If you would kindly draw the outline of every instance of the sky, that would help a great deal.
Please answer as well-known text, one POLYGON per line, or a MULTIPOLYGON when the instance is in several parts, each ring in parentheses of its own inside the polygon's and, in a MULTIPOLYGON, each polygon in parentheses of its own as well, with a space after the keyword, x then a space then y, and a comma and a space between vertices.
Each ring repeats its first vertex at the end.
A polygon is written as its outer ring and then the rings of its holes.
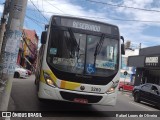
MULTIPOLYGON (((147 47, 160 45, 160 0, 28 0, 24 24, 24 28, 34 30, 36 31, 39 37, 41 36, 41 32, 44 31, 44 26, 46 23, 47 25, 51 15, 62 15, 69 16, 82 17, 95 20, 104 22, 116 25, 119 27, 120 31, 120 35, 124 37, 125 41, 129 40, 132 44, 134 47, 139 45, 141 42, 142 48, 147 47)), ((0 17, 2 14, 3 8, 3 4, 5 0, 0 0, 0 17)))

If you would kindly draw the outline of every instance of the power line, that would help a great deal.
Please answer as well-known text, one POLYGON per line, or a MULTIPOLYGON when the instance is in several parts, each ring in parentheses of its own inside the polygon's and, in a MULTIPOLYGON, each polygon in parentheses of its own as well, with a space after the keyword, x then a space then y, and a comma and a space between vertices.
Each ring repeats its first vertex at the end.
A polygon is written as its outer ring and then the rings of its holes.
POLYGON ((116 7, 121 7, 125 8, 134 9, 146 11, 151 12, 160 12, 160 11, 156 10, 152 10, 141 8, 131 7, 129 6, 117 5, 112 4, 98 1, 90 0, 86 0, 86 1, 100 4, 103 4, 116 7))
POLYGON ((44 12, 44 7, 43 2, 45 1, 42 0, 42 9, 44 12))
POLYGON ((26 17, 36 24, 38 25, 36 26, 39 26, 43 31, 43 27, 39 25, 42 25, 36 20, 26 15, 26 17))
POLYGON ((35 21, 38 23, 45 25, 46 24, 33 18, 28 16, 27 14, 26 17, 35 21))
MULTIPOLYGON (((110 18, 108 19, 122 21, 133 22, 133 21, 138 22, 142 22, 149 23, 147 22, 152 23, 160 23, 160 21, 151 21, 139 20, 125 19, 114 18, 110 18)), ((69 14, 62 14, 54 12, 41 11, 41 12, 48 13, 57 14, 69 16, 76 17, 80 17, 89 18, 102 19, 107 19, 103 17, 99 17, 87 16, 77 16, 69 14)), ((34 11, 31 9, 26 9, 29 10, 34 11)))
POLYGON ((37 10, 43 17, 48 23, 48 20, 40 11, 33 2, 34 1, 30 0, 33 5, 37 10))
POLYGON ((63 13, 64 13, 64 12, 49 2, 47 1, 44 2, 46 2, 57 9, 63 13))

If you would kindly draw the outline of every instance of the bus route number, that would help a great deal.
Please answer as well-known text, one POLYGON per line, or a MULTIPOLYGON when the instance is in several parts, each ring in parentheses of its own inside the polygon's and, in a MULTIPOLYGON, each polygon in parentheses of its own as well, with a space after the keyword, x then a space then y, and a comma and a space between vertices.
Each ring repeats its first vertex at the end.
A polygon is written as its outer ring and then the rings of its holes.
POLYGON ((93 87, 91 87, 91 91, 97 92, 101 92, 101 88, 93 87))

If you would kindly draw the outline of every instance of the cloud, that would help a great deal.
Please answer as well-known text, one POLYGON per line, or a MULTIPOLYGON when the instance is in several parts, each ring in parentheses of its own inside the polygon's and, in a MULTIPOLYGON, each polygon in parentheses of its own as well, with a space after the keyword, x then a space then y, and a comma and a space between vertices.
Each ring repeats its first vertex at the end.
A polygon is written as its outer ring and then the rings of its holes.
POLYGON ((2 14, 4 7, 3 5, 0 5, 0 16, 2 14))
MULTIPOLYGON (((118 13, 123 15, 123 17, 122 18, 130 20, 150 21, 156 21, 154 22, 128 22, 116 21, 116 24, 118 24, 120 28, 121 32, 126 38, 127 39, 131 40, 133 42, 141 42, 143 46, 148 46, 160 44, 160 42, 159 37, 151 36, 144 34, 143 32, 147 27, 151 26, 155 26, 160 27, 160 15, 159 17, 160 12, 146 11, 142 10, 138 10, 130 8, 120 7, 114 7, 114 10, 118 13)), ((123 0, 123 2, 121 2, 121 6, 126 6, 138 8, 154 10, 160 11, 160 8, 158 8, 155 5, 153 0, 123 0)))
MULTIPOLYGON (((115 25, 119 26, 121 35, 123 35, 124 36, 126 40, 131 40, 133 43, 138 44, 141 42, 143 46, 157 45, 160 44, 160 41, 158 37, 153 36, 145 34, 142 32, 149 26, 156 26, 160 27, 160 22, 142 22, 130 21, 112 20, 115 19, 122 19, 148 21, 160 21, 160 12, 152 12, 145 11, 120 7, 114 7, 112 6, 95 3, 88 2, 84 0, 79 1, 75 0, 53 0, 55 1, 47 0, 41 0, 37 2, 37 0, 32 0, 37 7, 40 11, 46 11, 41 13, 47 18, 48 19, 49 19, 51 15, 57 15, 55 14, 70 16, 77 16, 100 21, 107 22, 111 24, 115 24, 115 25), (154 43, 150 44, 150 41, 154 41, 154 43)), ((158 10, 160 11, 159 4, 160 6, 160 2, 158 2, 154 0, 118 0, 118 2, 115 1, 117 0, 107 0, 108 3, 116 5, 117 4, 123 6, 128 6, 138 8, 151 9, 158 10)), ((42 22, 43 23, 47 23, 47 22, 35 8, 29 0, 28 3, 27 9, 35 9, 35 11, 27 11, 30 16, 35 19, 42 22)), ((33 27, 33 29, 35 28, 39 32, 41 31, 38 27, 33 27)), ((27 24, 29 25, 30 23, 26 17, 27 24)), ((0 11, 2 11, 2 6, 0 6, 0 11)), ((41 24, 40 22, 37 24, 41 24)), ((43 26, 40 27, 44 27, 44 24, 43 26)), ((106 0, 103 1, 106 2, 106 0)), ((27 25, 24 26, 27 27, 27 25)))

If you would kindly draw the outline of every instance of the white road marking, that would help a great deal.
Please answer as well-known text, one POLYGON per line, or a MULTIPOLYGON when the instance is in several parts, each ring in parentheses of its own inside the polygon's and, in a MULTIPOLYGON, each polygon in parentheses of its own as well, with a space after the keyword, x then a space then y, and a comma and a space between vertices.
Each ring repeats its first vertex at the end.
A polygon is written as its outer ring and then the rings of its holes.
POLYGON ((151 109, 138 104, 133 102, 128 102, 139 107, 146 109, 150 111, 155 111, 155 109, 151 109))

